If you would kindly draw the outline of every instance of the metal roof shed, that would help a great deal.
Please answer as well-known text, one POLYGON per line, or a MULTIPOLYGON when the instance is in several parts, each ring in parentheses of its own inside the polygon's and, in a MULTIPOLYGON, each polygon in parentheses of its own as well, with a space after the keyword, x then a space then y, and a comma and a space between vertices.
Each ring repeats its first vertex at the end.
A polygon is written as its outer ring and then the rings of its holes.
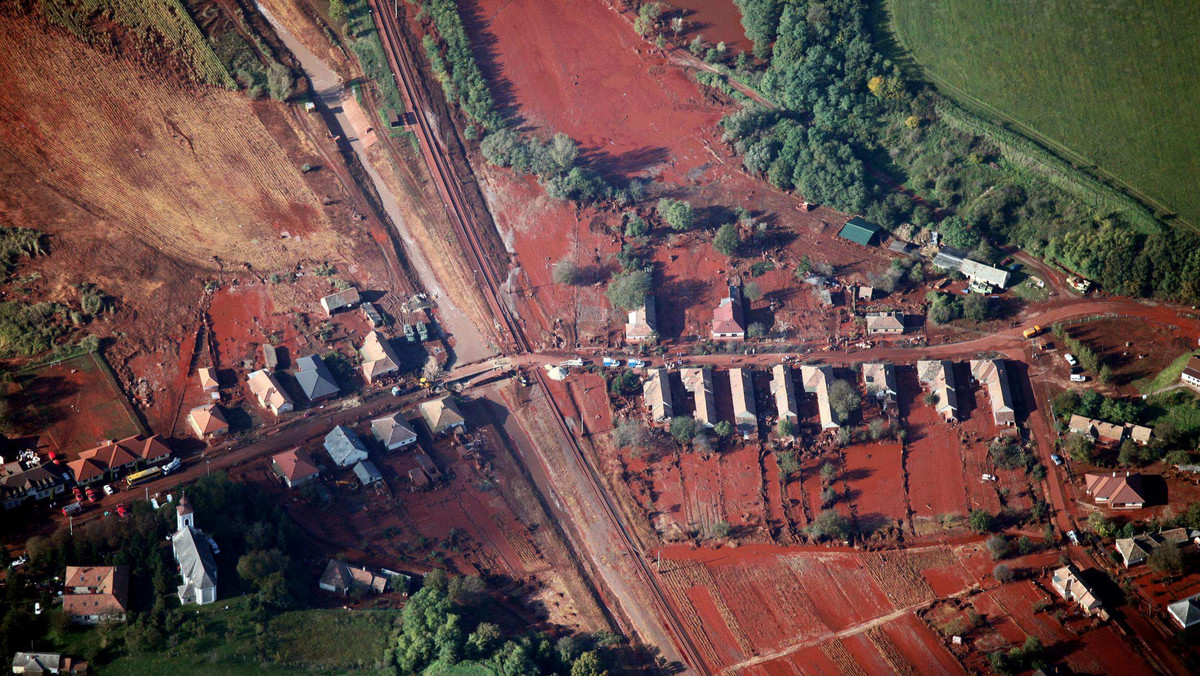
POLYGON ((860 217, 854 217, 843 226, 838 235, 840 237, 864 246, 870 246, 876 243, 881 236, 882 230, 879 226, 864 220, 860 217))

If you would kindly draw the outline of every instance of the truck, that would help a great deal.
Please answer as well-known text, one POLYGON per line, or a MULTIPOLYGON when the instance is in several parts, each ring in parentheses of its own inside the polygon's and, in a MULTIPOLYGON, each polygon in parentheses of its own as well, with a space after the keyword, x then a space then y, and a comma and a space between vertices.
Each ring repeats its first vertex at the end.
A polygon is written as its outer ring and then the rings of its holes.
POLYGON ((1070 376, 1070 381, 1080 383, 1085 382, 1088 380, 1087 376, 1080 373, 1072 373, 1070 376))
POLYGON ((1025 330, 1022 335, 1026 339, 1030 339, 1035 337, 1042 332, 1042 327, 1036 325, 1025 330))
POLYGON ((616 367, 620 365, 620 361, 616 359, 609 357, 603 357, 602 362, 603 367, 616 367))
POLYGON ((180 468, 182 464, 181 460, 178 458, 174 458, 168 463, 164 465, 162 469, 162 473, 164 476, 169 474, 174 471, 180 468))

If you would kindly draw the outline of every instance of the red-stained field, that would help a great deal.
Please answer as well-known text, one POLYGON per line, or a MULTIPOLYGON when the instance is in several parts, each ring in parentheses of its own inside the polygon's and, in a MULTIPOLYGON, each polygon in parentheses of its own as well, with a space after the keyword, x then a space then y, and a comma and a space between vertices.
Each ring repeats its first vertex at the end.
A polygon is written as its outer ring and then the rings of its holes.
POLYGON ((100 354, 89 354, 20 375, 15 379, 20 388, 12 399, 28 420, 29 433, 40 435, 38 448, 66 454, 70 460, 79 452, 111 439, 120 439, 138 434, 144 430, 100 354))
POLYGON ((872 531, 889 522, 907 521, 908 513, 903 478, 903 452, 900 444, 895 442, 886 443, 860 444, 842 449, 845 460, 843 478, 849 489, 850 499, 854 506, 856 518, 862 529, 872 531))
MULTIPOLYGON (((580 143, 584 159, 607 175, 648 181, 650 199, 663 195, 690 199, 699 210, 699 229, 681 236, 653 230, 663 337, 702 331, 731 273, 747 274, 748 259, 733 264, 710 247, 711 228, 732 218, 731 209, 745 206, 770 227, 774 237, 764 256, 778 269, 755 280, 766 297, 749 311, 750 320, 771 320, 801 336, 824 342, 838 324, 817 310, 812 289, 797 289, 790 265, 814 250, 849 276, 883 269, 890 257, 879 248, 860 247, 834 237, 845 217, 824 209, 802 211, 799 197, 785 194, 741 172, 740 161, 720 140, 717 122, 734 107, 701 89, 677 61, 639 38, 628 21, 601 2, 571 3, 560 0, 483 0, 464 12, 481 64, 502 109, 526 129, 545 136, 562 131, 580 143)), ((514 278, 518 296, 526 299, 519 310, 533 336, 544 343, 605 342, 605 327, 619 329, 598 288, 552 285, 550 267, 565 256, 603 280, 617 266, 611 257, 620 247, 620 214, 582 209, 548 198, 539 186, 510 172, 480 166, 491 208, 522 270, 514 278)), ((700 21, 740 34, 736 8, 730 3, 694 0, 700 21)))
POLYGON ((964 514, 967 501, 967 491, 959 440, 954 428, 940 417, 934 409, 921 401, 923 394, 913 368, 898 368, 899 403, 901 415, 906 419, 907 470, 909 477, 909 500, 916 520, 932 519, 942 514, 964 514))
POLYGON ((790 548, 750 545, 733 549, 700 549, 670 548, 662 551, 660 579, 705 658, 715 670, 729 669, 734 673, 787 673, 796 656, 833 639, 868 641, 852 650, 854 663, 922 666, 930 663, 951 668, 953 661, 918 622, 903 619, 913 610, 937 598, 935 591, 925 580, 927 573, 939 578, 938 593, 955 594, 969 587, 969 577, 947 547, 935 547, 875 554, 818 547, 790 548), (895 629, 880 628, 898 620, 901 624, 895 629), (960 583, 954 587, 947 582, 956 577, 960 583))

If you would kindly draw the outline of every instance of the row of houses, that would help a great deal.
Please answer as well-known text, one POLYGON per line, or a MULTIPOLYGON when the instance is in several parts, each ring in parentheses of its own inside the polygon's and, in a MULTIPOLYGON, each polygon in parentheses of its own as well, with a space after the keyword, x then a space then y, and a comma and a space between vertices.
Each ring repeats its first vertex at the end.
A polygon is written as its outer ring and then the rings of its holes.
MULTIPOLYGON (((757 434, 759 419, 751 370, 731 367, 728 372, 733 406, 733 422, 738 433, 745 439, 757 434)), ((708 368, 691 367, 681 369, 680 375, 684 390, 694 396, 692 416, 705 427, 713 427, 718 421, 714 402, 712 370, 708 368)), ((816 397, 819 422, 823 430, 837 429, 840 425, 834 417, 829 392, 834 376, 832 367, 827 365, 802 365, 800 369, 801 390, 816 397)), ((777 364, 771 368, 770 395, 774 402, 776 419, 798 424, 800 418, 798 394, 794 370, 786 364, 777 364)), ((654 421, 663 422, 678 415, 669 380, 669 371, 665 368, 649 369, 643 384, 643 400, 654 421)), ((887 404, 894 404, 897 392, 894 366, 885 362, 863 365, 863 375, 868 393, 887 404)))
MULTIPOLYGON (((1002 427, 1016 426, 1016 417, 1012 389, 1007 363, 999 358, 969 361, 971 378, 985 389, 995 425, 1002 427)), ((934 397, 933 407, 943 418, 953 421, 961 420, 962 414, 960 390, 954 362, 947 360, 919 360, 917 364, 918 380, 934 397)))
POLYGON ((1129 439, 1141 445, 1147 445, 1153 437, 1153 429, 1149 427, 1131 423, 1119 424, 1111 423, 1075 414, 1068 421, 1068 431, 1073 434, 1084 436, 1096 442, 1118 445, 1129 439))
POLYGON ((83 486, 116 479, 129 472, 143 467, 161 464, 170 459, 171 452, 160 435, 145 436, 139 435, 119 440, 106 442, 98 446, 81 452, 77 458, 66 464, 77 485, 83 486))

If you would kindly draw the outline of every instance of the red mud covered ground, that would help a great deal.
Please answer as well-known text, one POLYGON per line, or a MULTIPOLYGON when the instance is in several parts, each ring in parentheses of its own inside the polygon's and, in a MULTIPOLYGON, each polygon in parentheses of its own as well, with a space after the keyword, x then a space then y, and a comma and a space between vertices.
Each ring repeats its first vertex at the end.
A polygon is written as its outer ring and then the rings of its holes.
MULTIPOLYGON (((797 289, 789 267, 805 253, 819 250, 821 259, 842 267, 845 273, 881 270, 889 260, 885 252, 837 240, 834 235, 846 217, 824 209, 800 212, 800 198, 780 192, 740 172, 740 161, 719 140, 718 120, 736 108, 699 89, 686 69, 639 37, 628 22, 601 2, 572 3, 561 0, 482 0, 463 9, 478 57, 501 108, 523 128, 545 135, 562 131, 579 142, 584 158, 604 173, 651 182, 650 199, 663 195, 691 199, 700 211, 700 232, 680 237, 669 247, 658 246, 659 294, 678 315, 664 317, 664 337, 705 324, 724 290, 725 278, 732 270, 726 258, 711 251, 709 228, 729 218, 728 209, 745 205, 765 220, 780 237, 769 255, 780 263, 779 272, 756 280, 769 298, 785 303, 777 320, 822 338, 830 328, 816 317, 803 318, 812 303, 810 291, 797 289)), ((579 338, 603 342, 594 328, 605 321, 601 294, 551 286, 549 266, 567 254, 580 266, 600 266, 602 280, 616 265, 606 258, 620 247, 608 228, 617 225, 619 214, 602 215, 548 199, 536 184, 508 170, 480 169, 496 219, 524 273, 517 276, 517 296, 538 298, 536 303, 522 303, 521 314, 532 331, 540 327, 571 343, 574 335, 555 322, 579 319, 579 338)), ((739 32, 733 4, 701 0, 703 21, 739 32)), ((651 233, 661 245, 667 234, 651 233)))
POLYGON ((958 565, 952 552, 945 546, 876 554, 821 547, 784 547, 749 545, 718 550, 677 547, 663 549, 660 579, 705 658, 715 670, 729 668, 746 673, 795 673, 787 667, 801 651, 828 641, 837 631, 849 636, 868 636, 873 653, 862 648, 851 661, 874 665, 889 658, 919 667, 932 663, 953 664, 918 624, 878 635, 876 625, 902 618, 906 611, 934 600, 936 591, 923 578, 928 571, 940 579, 939 593, 958 593, 969 586, 969 576, 958 565), (947 583, 957 577, 957 587, 947 583))
POLYGON ((937 412, 922 402, 923 394, 914 368, 898 368, 899 403, 901 414, 906 420, 907 471, 909 476, 909 498, 915 519, 931 519, 943 514, 965 514, 967 491, 958 437, 953 427, 939 416, 937 412))
POLYGON ((903 457, 901 444, 894 442, 853 445, 842 450, 845 460, 843 478, 849 489, 849 493, 859 524, 873 530, 885 521, 907 521, 907 509, 903 478, 903 457))
MULTIPOLYGON (((730 51, 750 51, 754 44, 746 38, 741 22, 741 14, 732 0, 672 0, 671 7, 680 10, 685 20, 685 32, 681 34, 689 40, 701 34, 705 41, 714 44, 724 41, 730 51)), ((663 16, 672 17, 681 15, 675 11, 670 11, 663 16)))

